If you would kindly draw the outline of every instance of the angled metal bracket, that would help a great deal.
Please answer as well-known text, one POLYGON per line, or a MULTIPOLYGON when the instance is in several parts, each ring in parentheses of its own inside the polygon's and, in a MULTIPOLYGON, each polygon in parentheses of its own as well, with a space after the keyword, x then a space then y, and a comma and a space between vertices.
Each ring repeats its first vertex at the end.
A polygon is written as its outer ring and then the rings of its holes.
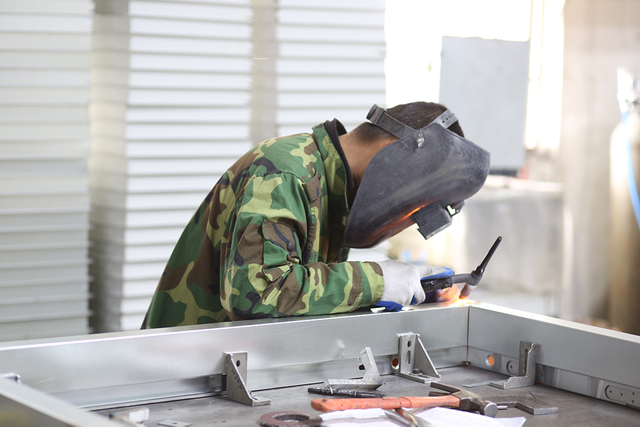
POLYGON ((270 404, 270 399, 252 396, 250 390, 247 388, 245 379, 247 376, 247 352, 235 352, 233 353, 225 353, 226 392, 228 398, 237 402, 250 406, 260 406, 270 404))
POLYGON ((398 374, 402 377, 415 381, 423 383, 427 383, 440 380, 441 376, 437 371, 420 339, 419 333, 405 333, 403 334, 398 334, 398 363, 399 370, 398 374))
POLYGON ((529 386, 533 385, 535 382, 536 370, 536 355, 539 348, 539 344, 521 340, 519 350, 519 357, 518 376, 514 376, 504 381, 491 382, 490 385, 497 388, 504 389, 511 389, 529 386))
POLYGON ((360 353, 358 360, 359 366, 365 369, 365 373, 362 379, 327 379, 323 385, 323 388, 338 390, 342 389, 359 390, 374 390, 378 388, 382 385, 381 377, 377 368, 376 363, 371 350, 369 347, 365 347, 360 353))

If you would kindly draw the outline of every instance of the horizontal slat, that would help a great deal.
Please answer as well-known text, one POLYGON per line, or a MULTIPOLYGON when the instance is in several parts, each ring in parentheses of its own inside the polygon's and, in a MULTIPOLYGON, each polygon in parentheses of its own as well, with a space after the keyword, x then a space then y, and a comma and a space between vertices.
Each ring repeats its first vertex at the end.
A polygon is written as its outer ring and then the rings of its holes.
POLYGON ((170 210, 189 209, 195 209, 202 201, 206 195, 202 193, 176 193, 154 194, 140 194, 130 195, 97 189, 92 189, 92 206, 98 209, 102 206, 118 209, 137 210, 145 210, 166 209, 170 210))
POLYGON ((25 50, 23 51, 0 51, 0 68, 34 68, 61 69, 59 68, 70 69, 89 70, 90 60, 90 52, 71 52, 29 51, 25 50))
POLYGON ((321 42, 350 43, 360 43, 383 44, 385 41, 384 36, 384 32, 377 29, 364 28, 342 27, 308 26, 294 25, 279 25, 276 30, 276 37, 278 41, 291 41, 298 42, 302 41, 321 42))
POLYGON ((4 11, 19 12, 25 12, 44 13, 53 15, 60 14, 90 14, 93 10, 93 2, 89 0, 80 1, 76 0, 58 0, 54 1, 48 0, 0 0, 0 10, 4 11))
POLYGON ((85 105, 0 105, 0 123, 9 123, 13 122, 32 123, 89 122, 89 112, 85 105))
POLYGON ((146 71, 178 71, 180 72, 189 71, 198 72, 196 71, 221 72, 251 73, 251 60, 248 58, 217 57, 186 55, 131 54, 114 52, 97 52, 92 59, 92 65, 95 67, 118 67, 126 69, 146 71))
POLYGON ((129 156, 134 157, 150 156, 155 158, 164 157, 176 158, 202 156, 202 157, 217 156, 227 158, 234 158, 239 157, 250 149, 251 145, 248 141, 242 142, 172 142, 136 142, 132 141, 127 146, 127 152, 129 156))
POLYGON ((89 287, 88 282, 89 280, 85 272, 78 278, 62 277, 63 282, 53 283, 49 280, 33 283, 15 283, 0 282, 0 299, 20 299, 32 297, 37 294, 40 298, 80 295, 86 295, 89 287))
MULTIPOLYGON (((85 123, 47 123, 43 124, 27 123, 9 123, 3 124, 0 136, 0 140, 38 140, 51 139, 55 140, 66 139, 90 138, 89 122, 85 123)), ((1 94, 3 89, 0 89, 1 94)))
MULTIPOLYGON (((385 84, 384 76, 343 76, 339 77, 333 76, 279 76, 277 80, 277 87, 279 92, 303 92, 315 90, 340 91, 362 91, 375 92, 383 94, 382 98, 384 98, 385 84)), ((335 106, 339 108, 339 103, 335 106)))
POLYGON ((92 81, 96 84, 101 84, 127 86, 135 88, 200 89, 234 89, 249 90, 251 85, 251 77, 247 74, 200 73, 190 72, 167 72, 159 71, 151 72, 137 71, 129 72, 125 69, 121 68, 112 68, 102 67, 92 72, 92 81))
MULTIPOLYGON (((106 224, 94 224, 91 233, 92 237, 102 239, 105 241, 124 245, 128 245, 175 244, 183 231, 183 227, 167 227, 145 228, 122 228, 106 224)), ((109 258, 103 254, 99 258, 117 263, 117 258, 109 258)), ((93 258, 99 257, 94 252, 91 253, 93 258)))
POLYGON ((208 55, 239 56, 250 57, 252 49, 250 41, 212 39, 189 37, 144 36, 102 32, 93 34, 93 46, 96 51, 105 50, 115 50, 128 51, 134 53, 191 54, 208 55))
POLYGON ((180 210, 168 208, 164 210, 151 210, 129 211, 112 207, 101 207, 92 212, 92 221, 96 223, 109 225, 121 228, 130 227, 134 228, 155 227, 178 227, 185 226, 193 215, 197 205, 196 205, 180 210))
POLYGON ((346 27, 350 28, 357 27, 367 27, 380 28, 384 26, 385 17, 384 14, 384 9, 380 10, 371 9, 346 11, 329 8, 322 10, 316 9, 312 10, 288 8, 281 5, 277 12, 277 19, 279 24, 284 25, 299 25, 303 24, 316 25, 320 25, 330 27, 346 27))
POLYGON ((236 159, 219 158, 167 159, 169 160, 157 159, 136 159, 124 160, 120 158, 104 156, 95 156, 91 160, 91 165, 99 170, 109 171, 121 173, 127 173, 131 175, 176 175, 183 174, 188 175, 199 174, 223 174, 236 159))
POLYGON ((165 176, 145 177, 128 177, 124 175, 117 174, 103 173, 97 171, 91 174, 90 180, 92 188, 100 188, 118 191, 125 189, 131 193, 152 193, 161 192, 161 193, 182 191, 189 192, 196 192, 200 191, 204 193, 208 192, 219 179, 222 175, 211 175, 177 176, 169 177, 165 176))
POLYGON ((54 32, 71 33, 90 34, 92 26, 92 17, 88 14, 82 16, 43 14, 0 13, 0 27, 3 31, 34 32, 40 32, 45 33, 54 32))
MULTIPOLYGON (((13 158, 6 156, 0 156, 0 170, 4 174, 27 174, 31 173, 50 174, 86 173, 87 167, 87 162, 82 153, 75 153, 78 158, 70 158, 66 159, 62 157, 48 159, 35 157, 31 158, 28 156, 24 158, 13 158)), ((32 153, 33 156, 40 154, 38 153, 32 153)))
POLYGON ((51 175, 37 174, 29 175, 25 174, 15 175, 0 174, 0 192, 12 192, 12 193, 25 191, 29 192, 34 191, 62 190, 69 191, 86 191, 88 187, 88 177, 86 173, 80 173, 73 175, 51 175))
POLYGON ((143 18, 136 17, 128 18, 121 16, 97 15, 94 21, 94 31, 99 33, 104 32, 112 32, 126 34, 167 36, 192 37, 199 37, 211 39, 234 40, 250 40, 251 28, 249 24, 214 22, 198 22, 186 20, 143 18))
POLYGON ((34 155, 34 153, 38 156, 43 158, 55 156, 60 156, 68 158, 79 155, 88 158, 89 154, 89 140, 80 141, 66 140, 31 140, 27 143, 23 140, 0 141, 0 157, 21 158, 29 157, 34 155))
POLYGON ((157 262, 166 263, 173 250, 175 242, 170 244, 136 245, 127 245, 119 243, 101 240, 93 243, 91 255, 98 254, 102 254, 110 259, 120 260, 122 262, 157 262))
MULTIPOLYGON (((277 122, 283 124, 297 124, 304 125, 308 127, 312 126, 318 123, 336 118, 344 124, 350 122, 355 122, 360 123, 366 121, 366 116, 371 106, 363 108, 358 107, 350 109, 340 108, 329 108, 321 109, 312 107, 295 109, 279 109, 277 113, 277 122)), ((382 102, 376 102, 379 106, 382 102)))
POLYGON ((66 87, 89 87, 91 81, 89 72, 77 70, 43 70, 21 69, 4 69, 0 68, 0 86, 24 86, 41 87, 45 86, 66 87))
POLYGON ((21 195, 1 194, 2 205, 0 207, 0 212, 24 211, 32 210, 35 211, 51 209, 67 209, 71 210, 84 208, 89 205, 89 196, 86 192, 66 194, 68 193, 55 193, 54 192, 39 194, 28 193, 21 195))
POLYGON ((212 122, 235 123, 248 123, 250 119, 250 109, 241 107, 207 108, 191 108, 187 107, 179 108, 168 107, 164 108, 150 108, 132 107, 126 111, 126 119, 131 122, 172 122, 176 123, 183 122, 212 122))
POLYGON ((0 323, 27 321, 31 321, 39 319, 52 319, 63 317, 79 317, 88 313, 88 295, 84 295, 79 295, 74 299, 65 301, 37 302, 30 302, 22 303, 11 300, 0 301, 0 323))
POLYGON ((89 218, 89 206, 87 206, 84 211, 78 212, 68 209, 62 212, 53 211, 37 213, 28 213, 24 212, 16 213, 9 213, 0 209, 0 229, 25 227, 36 224, 43 227, 49 227, 68 226, 80 224, 88 224, 89 218))
POLYGON ((252 18, 252 12, 250 7, 236 7, 217 4, 196 4, 184 2, 173 2, 143 1, 131 0, 129 3, 129 16, 159 17, 179 19, 208 20, 223 22, 250 23, 252 18))
POLYGON ((350 59, 363 59, 384 60, 386 50, 384 44, 365 44, 341 43, 314 43, 308 42, 304 43, 287 42, 279 44, 279 53, 281 58, 289 58, 293 59, 298 58, 335 59, 341 58, 350 59))
POLYGON ((45 51, 88 51, 91 47, 91 34, 78 33, 74 34, 50 33, 28 33, 4 32, 0 34, 0 49, 30 50, 45 51))
POLYGON ((10 104, 17 104, 21 105, 28 104, 50 104, 73 105, 88 105, 90 97, 90 93, 89 88, 55 88, 45 87, 41 88, 25 87, 0 87, 0 103, 5 105, 10 104))
POLYGON ((35 263, 27 265, 14 267, 8 266, 0 266, 0 280, 5 281, 25 280, 26 281, 36 281, 56 276, 67 277, 79 276, 83 274, 87 271, 88 261, 86 260, 79 260, 75 263, 67 265, 61 261, 54 265, 39 265, 35 263))
POLYGON ((384 66, 383 61, 379 61, 327 60, 281 59, 277 65, 277 73, 281 75, 302 76, 308 75, 327 76, 379 76, 384 74, 384 66))
POLYGON ((100 278, 92 283, 92 287, 102 294, 118 297, 131 297, 136 298, 150 296, 153 294, 157 286, 159 278, 156 278, 148 280, 116 280, 106 277, 98 277, 100 278))
POLYGON ((210 125, 186 124, 169 124, 165 125, 157 124, 128 124, 125 137, 130 140, 153 140, 157 141, 170 140, 205 140, 210 139, 213 134, 218 138, 245 139, 249 138, 249 130, 248 126, 242 125, 224 125, 220 124, 210 125))
POLYGON ((351 0, 347 1, 337 0, 324 0, 320 1, 298 0, 279 0, 278 5, 282 8, 292 8, 322 10, 325 9, 332 10, 336 9, 343 10, 375 10, 384 11, 385 5, 385 0, 351 0))
POLYGON ((380 94, 376 93, 346 92, 324 93, 313 92, 309 91, 308 93, 279 93, 277 97, 279 107, 284 108, 313 107, 331 107, 338 105, 345 107, 358 107, 364 105, 371 105, 380 101, 380 94))

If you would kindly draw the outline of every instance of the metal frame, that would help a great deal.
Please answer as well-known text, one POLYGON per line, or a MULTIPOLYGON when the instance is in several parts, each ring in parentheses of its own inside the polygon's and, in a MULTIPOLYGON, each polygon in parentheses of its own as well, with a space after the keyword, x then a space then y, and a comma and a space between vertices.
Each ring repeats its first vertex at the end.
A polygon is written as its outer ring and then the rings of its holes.
MULTIPOLYGON (((65 401, 73 406, 95 409, 220 394, 225 390, 225 353, 247 352, 247 388, 254 390, 322 382, 329 378, 355 378, 363 376, 356 362, 363 348, 370 347, 381 375, 396 373, 391 361, 398 355, 398 334, 413 333, 418 334, 435 367, 440 368, 468 363, 482 368, 509 375, 516 375, 520 341, 525 340, 539 344, 536 379, 544 384, 608 401, 623 403, 607 396, 606 389, 640 394, 640 372, 639 368, 640 337, 485 304, 472 304, 463 306, 437 306, 392 313, 364 313, 318 317, 277 319, 264 322, 245 322, 94 335, 70 338, 13 342, 0 345, 0 374, 17 373, 24 385, 14 385, 32 393, 24 399, 33 399, 34 393, 65 401)), ((0 381, 0 396, 5 394, 8 379, 0 381)), ((16 396, 16 387, 12 384, 12 396, 16 396)))

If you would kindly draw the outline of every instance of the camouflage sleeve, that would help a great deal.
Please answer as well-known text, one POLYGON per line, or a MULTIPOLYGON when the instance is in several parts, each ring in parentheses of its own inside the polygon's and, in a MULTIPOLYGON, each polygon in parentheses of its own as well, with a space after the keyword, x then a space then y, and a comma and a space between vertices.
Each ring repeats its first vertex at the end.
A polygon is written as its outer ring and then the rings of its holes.
POLYGON ((222 304, 231 319, 242 319, 296 315, 317 315, 352 311, 360 307, 369 306, 380 300, 384 283, 379 265, 371 262, 343 262, 328 264, 317 262, 303 265, 304 254, 310 251, 317 236, 309 236, 307 223, 311 209, 303 184, 296 178, 284 172, 263 177, 254 177, 238 200, 236 222, 231 232, 223 286, 221 294, 222 304))

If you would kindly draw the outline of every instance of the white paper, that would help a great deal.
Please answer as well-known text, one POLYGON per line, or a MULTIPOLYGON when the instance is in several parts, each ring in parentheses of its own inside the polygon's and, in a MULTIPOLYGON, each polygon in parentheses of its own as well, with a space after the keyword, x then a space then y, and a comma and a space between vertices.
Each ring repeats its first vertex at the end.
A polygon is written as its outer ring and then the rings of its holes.
POLYGON ((526 421, 526 417, 504 418, 492 418, 475 413, 462 411, 448 408, 443 408, 439 407, 420 412, 417 416, 431 423, 436 427, 455 427, 463 425, 467 427, 521 427, 526 421))

